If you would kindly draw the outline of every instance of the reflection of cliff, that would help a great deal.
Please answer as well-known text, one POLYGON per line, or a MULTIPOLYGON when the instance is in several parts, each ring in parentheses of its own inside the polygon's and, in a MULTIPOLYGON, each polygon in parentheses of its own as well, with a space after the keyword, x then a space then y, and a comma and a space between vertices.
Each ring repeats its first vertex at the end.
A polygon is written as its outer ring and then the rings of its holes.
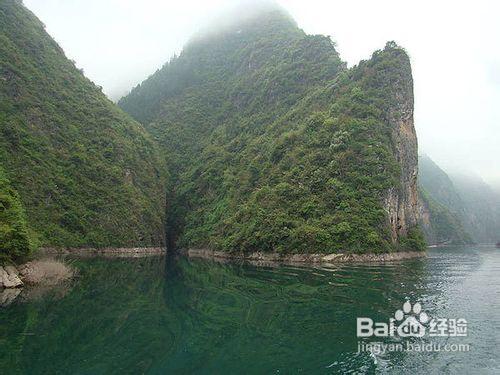
MULTIPOLYGON (((178 262, 171 263, 168 269, 165 293, 166 304, 180 315, 176 317, 182 321, 183 334, 176 343, 176 347, 158 368, 167 373, 203 371, 207 373, 239 373, 243 365, 247 373, 268 373, 272 369, 297 369, 312 373, 316 372, 318 361, 338 362, 332 369, 340 372, 349 370, 348 350, 356 351, 355 321, 352 317, 369 315, 382 321, 391 316, 405 297, 392 287, 401 283, 413 283, 422 278, 424 262, 417 260, 402 266, 389 267, 382 265, 363 266, 347 265, 334 269, 303 268, 283 266, 271 267, 256 267, 238 263, 218 263, 206 260, 181 258, 178 262), (388 289, 393 294, 395 304, 387 303, 388 289)), ((368 369, 374 365, 372 361, 366 363, 368 369)))
MULTIPOLYGON (((406 291, 394 286, 415 285, 422 279, 423 260, 410 261, 400 266, 374 265, 366 266, 347 265, 333 269, 282 267, 257 267, 232 263, 220 264, 203 260, 142 258, 133 260, 117 259, 88 259, 75 262, 80 272, 71 290, 61 298, 49 296, 22 304, 16 303, 0 312, 0 369, 9 368, 11 372, 48 373, 242 373, 268 373, 281 368, 285 374, 300 368, 309 373, 314 373, 320 361, 339 362, 338 372, 348 371, 350 351, 356 350, 355 321, 353 317, 367 315, 379 320, 389 318, 404 299, 406 291)), ((373 368, 373 361, 367 358, 366 367, 373 368)), ((359 358, 354 365, 359 367, 359 358)))
POLYGON ((165 327, 161 329, 150 329, 160 326, 167 312, 161 294, 164 284, 164 262, 159 258, 129 259, 92 259, 76 262, 80 273, 72 288, 63 298, 50 294, 26 303, 17 303, 4 310, 0 310, 0 368, 25 369, 31 373, 90 373, 129 372, 132 364, 137 372, 143 372, 161 355, 173 340, 174 334, 165 327))

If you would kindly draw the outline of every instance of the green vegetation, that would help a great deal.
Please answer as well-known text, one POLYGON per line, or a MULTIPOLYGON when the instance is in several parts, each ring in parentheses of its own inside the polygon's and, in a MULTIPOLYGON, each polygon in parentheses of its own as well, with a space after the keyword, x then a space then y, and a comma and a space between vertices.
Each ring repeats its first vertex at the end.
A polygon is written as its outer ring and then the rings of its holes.
MULTIPOLYGON (((47 34, 42 23, 17 0, 1 0, 0 5, 0 161, 26 210, 27 221, 33 230, 33 238, 43 246, 79 247, 84 246, 145 246, 162 244, 164 235, 165 179, 165 164, 154 142, 142 127, 119 109, 65 57, 63 51, 47 34)), ((14 256, 26 252, 26 239, 10 250, 14 256)), ((19 225, 19 237, 25 238, 24 224, 19 225)))
POLYGON ((168 237, 180 247, 203 247, 237 252, 272 251, 293 253, 352 252, 375 252, 424 248, 417 229, 412 229, 404 242, 394 243, 391 238, 387 215, 382 202, 389 188, 399 189, 401 168, 396 159, 392 137, 394 126, 389 118, 400 116, 398 106, 400 100, 412 102, 407 90, 411 90, 411 69, 407 54, 393 43, 350 70, 340 59, 331 40, 327 37, 305 35, 287 15, 277 10, 192 40, 179 57, 175 58, 119 102, 120 106, 145 125, 163 147, 171 174, 168 214, 168 237))
POLYGON ((26 258, 30 253, 32 249, 32 245, 29 238, 26 220, 25 213, 17 193, 12 187, 9 181, 0 166, 0 263, 16 261, 26 258))
POLYGON ((420 156, 419 161, 420 171, 419 175, 420 191, 421 200, 424 210, 428 212, 428 222, 422 225, 429 243, 440 243, 469 244, 474 242, 479 243, 496 243, 499 237, 500 219, 500 195, 477 176, 465 175, 449 175, 427 156, 420 156))
POLYGON ((495 191, 478 176, 470 175, 461 175, 453 174, 450 177, 455 187, 463 202, 463 209, 464 215, 462 219, 464 226, 477 243, 497 243, 500 239, 500 195, 495 191))
MULTIPOLYGON (((404 192, 402 173, 400 142, 395 137, 403 117, 413 112, 412 82, 409 58, 394 42, 354 68, 348 70, 328 37, 307 35, 281 10, 273 9, 192 39, 184 51, 120 101, 121 106, 144 125, 145 129, 120 110, 64 56, 63 52, 46 33, 42 24, 16 0, 0 2, 0 163, 6 171, 15 199, 26 208, 26 220, 19 216, 19 235, 29 242, 60 247, 150 246, 163 243, 165 208, 167 233, 172 245, 221 249, 234 252, 275 251, 286 253, 329 252, 378 252, 423 249, 421 238, 413 223, 397 239, 393 237, 384 201, 389 191, 404 192)), ((404 145, 411 160, 417 146, 404 145)), ((25 252, 20 244, 12 253, 25 252)))
POLYGON ((420 200, 424 211, 422 217, 423 220, 422 227, 429 243, 436 244, 446 243, 459 244, 469 244, 474 242, 472 237, 469 231, 465 229, 467 211, 463 201, 454 184, 447 174, 427 156, 424 155, 419 158, 419 186, 420 200))
POLYGON ((446 243, 457 244, 469 244, 473 243, 471 236, 467 233, 463 226, 461 219, 457 214, 453 214, 449 209, 432 198, 429 193, 421 188, 420 191, 420 197, 421 203, 428 213, 429 221, 427 224, 423 224, 422 227, 428 242, 432 244, 442 244, 446 243))

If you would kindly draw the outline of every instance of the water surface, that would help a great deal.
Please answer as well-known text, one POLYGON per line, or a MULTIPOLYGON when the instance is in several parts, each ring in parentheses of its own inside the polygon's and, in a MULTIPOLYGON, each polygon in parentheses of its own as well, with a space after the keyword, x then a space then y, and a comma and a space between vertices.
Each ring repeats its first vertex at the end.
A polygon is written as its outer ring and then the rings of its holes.
POLYGON ((110 374, 142 373, 161 374, 262 374, 399 373, 496 373, 500 371, 499 353, 500 315, 500 251, 492 247, 430 249, 428 258, 381 264, 349 264, 332 267, 255 266, 247 264, 221 263, 198 259, 170 259, 154 257, 134 259, 73 259, 80 276, 71 284, 47 291, 24 292, 13 304, 0 310, 0 372, 7 374, 110 374), (394 353, 358 353, 358 340, 356 336, 356 318, 364 316, 386 322, 406 300, 421 303, 428 315, 468 319, 468 337, 445 340, 470 344, 470 352, 394 353))

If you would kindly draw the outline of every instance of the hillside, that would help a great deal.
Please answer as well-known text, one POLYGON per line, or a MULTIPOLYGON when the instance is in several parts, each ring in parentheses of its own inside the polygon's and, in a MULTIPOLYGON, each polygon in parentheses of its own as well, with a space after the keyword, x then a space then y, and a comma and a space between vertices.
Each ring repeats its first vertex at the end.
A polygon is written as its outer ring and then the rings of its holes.
POLYGON ((480 177, 462 174, 451 174, 450 176, 460 195, 464 203, 465 209, 464 221, 466 229, 471 233, 475 241, 482 243, 497 243, 500 239, 500 195, 484 182, 480 177))
POLYGON ((462 174, 448 174, 427 156, 421 156, 419 160, 419 182, 421 191, 423 228, 430 243, 450 242, 455 243, 496 243, 500 235, 500 195, 478 177, 462 174))
POLYGON ((465 210, 464 203, 455 185, 446 172, 442 169, 427 155, 423 155, 419 157, 419 183, 432 197, 437 202, 444 206, 454 210, 458 214, 462 215, 465 210))
POLYGON ((437 202, 425 189, 421 188, 419 197, 421 206, 421 219, 420 223, 425 235, 427 241, 429 245, 450 244, 460 245, 467 244, 472 244, 474 241, 471 236, 464 227, 463 218, 449 209, 449 208, 437 202))
POLYGON ((431 244, 441 244, 445 243, 462 244, 472 243, 473 240, 470 234, 465 228, 464 218, 466 214, 466 209, 464 203, 450 177, 430 158, 426 155, 419 156, 419 184, 421 208, 421 225, 426 236, 427 241, 431 244))
POLYGON ((140 246, 157 245, 163 242, 165 195, 164 179, 166 168, 154 142, 141 125, 133 120, 116 106, 66 58, 63 52, 44 30, 44 25, 17 0, 1 0, 0 5, 0 163, 26 211, 27 222, 34 241, 43 246, 79 247, 84 246, 140 246))
POLYGON ((373 252, 423 248, 416 226, 418 211, 416 181, 417 173, 417 145, 413 122, 413 85, 409 59, 404 50, 392 43, 352 69, 347 69, 328 37, 306 35, 287 14, 279 9, 270 8, 257 15, 193 39, 179 56, 174 58, 119 102, 120 106, 145 125, 163 147, 170 171, 168 233, 170 245, 219 249, 236 252, 273 251, 293 253, 314 252, 373 252))

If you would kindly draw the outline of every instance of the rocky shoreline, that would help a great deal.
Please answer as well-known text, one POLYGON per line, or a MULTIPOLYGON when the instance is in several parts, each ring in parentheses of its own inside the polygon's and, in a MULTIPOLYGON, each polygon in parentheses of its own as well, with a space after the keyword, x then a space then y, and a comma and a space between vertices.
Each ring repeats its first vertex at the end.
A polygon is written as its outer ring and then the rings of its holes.
POLYGON ((6 266, 0 266, 0 288, 18 288, 24 286, 24 284, 20 276, 18 269, 11 265, 6 266))
POLYGON ((25 283, 33 285, 38 284, 54 284, 59 281, 68 279, 72 277, 74 272, 67 264, 59 260, 53 259, 54 256, 59 256, 74 255, 83 257, 88 256, 131 257, 139 257, 157 255, 166 255, 166 249, 159 247, 149 247, 147 248, 42 248, 37 251, 36 259, 19 266, 9 265, 0 266, 0 290, 5 289, 9 289, 22 288, 25 283))
POLYGON ((27 285, 37 285, 41 284, 46 285, 55 285, 60 282, 69 280, 74 276, 75 272, 72 267, 61 261, 53 259, 43 259, 39 260, 33 260, 19 266, 8 265, 0 266, 0 289, 6 289, 21 288, 27 285))
POLYGON ((5 307, 9 305, 21 295, 26 296, 32 292, 38 290, 49 290, 60 285, 66 285, 76 274, 76 270, 68 264, 60 260, 49 258, 33 260, 19 266, 8 265, 0 266, 0 307, 5 307))
POLYGON ((305 264, 326 264, 349 263, 389 262, 425 257, 427 253, 413 251, 376 254, 285 254, 256 252, 247 254, 241 253, 231 253, 219 251, 215 251, 206 249, 189 249, 185 250, 181 250, 180 253, 190 257, 225 260, 241 260, 255 262, 275 262, 305 264))
POLYGON ((166 255, 166 248, 160 247, 147 247, 139 248, 141 247, 127 248, 109 248, 43 248, 39 249, 39 254, 50 255, 66 255, 89 256, 131 257, 136 257, 156 255, 166 255))
POLYGON ((154 256, 162 256, 166 254, 166 249, 159 247, 137 248, 39 248, 34 259, 24 264, 16 266, 12 265, 0 265, 0 307, 4 307, 10 304, 20 296, 26 296, 38 289, 44 289, 49 290, 61 286, 67 286, 69 281, 76 275, 76 269, 64 260, 66 256, 87 257, 132 258, 136 258, 154 256))

